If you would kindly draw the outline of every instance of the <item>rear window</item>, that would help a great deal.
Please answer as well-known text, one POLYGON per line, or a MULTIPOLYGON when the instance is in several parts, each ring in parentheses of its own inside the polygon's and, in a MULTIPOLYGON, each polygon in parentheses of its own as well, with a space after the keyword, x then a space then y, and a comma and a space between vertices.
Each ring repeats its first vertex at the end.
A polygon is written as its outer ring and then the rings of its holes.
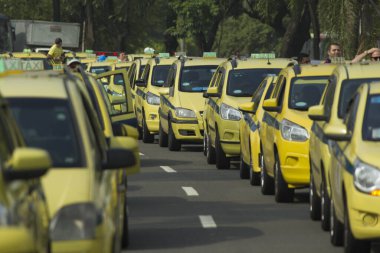
POLYGON ((290 109, 303 110, 307 110, 311 106, 319 104, 321 97, 326 86, 328 81, 328 76, 322 77, 296 77, 292 79, 291 84, 289 96, 289 102, 288 106, 290 109))
POLYGON ((11 110, 19 126, 27 145, 33 147, 45 149, 50 154, 54 167, 76 167, 83 166, 82 153, 78 140, 79 140, 73 120, 72 113, 66 100, 52 99, 39 99, 18 98, 8 100, 11 106, 11 110))
POLYGON ((99 74, 110 71, 111 70, 111 66, 97 66, 95 67, 96 66, 90 68, 90 73, 97 74, 99 74))
POLYGON ((179 90, 185 92, 202 92, 208 88, 209 84, 214 73, 216 71, 217 65, 210 65, 208 66, 192 66, 184 67, 182 70, 180 80, 179 90))
POLYGON ((373 95, 368 98, 368 99, 366 107, 363 125, 362 130, 362 136, 363 140, 376 141, 380 141, 380 95, 373 95))
POLYGON ((170 67, 170 65, 162 65, 158 66, 155 66, 153 70, 152 79, 152 85, 160 87, 163 86, 167 78, 170 67))
POLYGON ((268 76, 273 76, 277 75, 282 69, 239 69, 237 70, 231 70, 229 73, 227 87, 227 95, 239 97, 248 97, 252 96, 255 91, 259 86, 262 81, 268 76))
POLYGON ((374 78, 370 79, 357 79, 345 80, 342 82, 339 100, 338 109, 338 117, 343 119, 347 109, 348 104, 355 92, 361 84, 366 83, 368 83, 380 80, 380 78, 374 78))

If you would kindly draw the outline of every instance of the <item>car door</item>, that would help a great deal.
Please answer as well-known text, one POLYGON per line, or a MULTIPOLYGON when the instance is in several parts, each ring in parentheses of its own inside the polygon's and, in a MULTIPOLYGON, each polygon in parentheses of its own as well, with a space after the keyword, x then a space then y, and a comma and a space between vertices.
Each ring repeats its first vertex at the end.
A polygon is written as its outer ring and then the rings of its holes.
POLYGON ((160 98, 160 122, 162 129, 163 127, 164 132, 168 133, 169 123, 168 117, 169 115, 170 107, 174 107, 173 106, 170 101, 173 101, 175 83, 177 78, 177 66, 174 62, 171 67, 168 74, 167 80, 164 86, 165 87, 169 88, 169 93, 165 95, 161 95, 160 98))
POLYGON ((216 133, 217 121, 220 116, 219 114, 219 110, 221 102, 221 97, 223 93, 223 89, 225 80, 226 71, 224 67, 220 67, 218 71, 218 78, 216 81, 216 87, 218 88, 218 92, 220 97, 210 97, 209 100, 210 110, 208 118, 208 124, 210 132, 209 134, 213 144, 215 143, 216 133))

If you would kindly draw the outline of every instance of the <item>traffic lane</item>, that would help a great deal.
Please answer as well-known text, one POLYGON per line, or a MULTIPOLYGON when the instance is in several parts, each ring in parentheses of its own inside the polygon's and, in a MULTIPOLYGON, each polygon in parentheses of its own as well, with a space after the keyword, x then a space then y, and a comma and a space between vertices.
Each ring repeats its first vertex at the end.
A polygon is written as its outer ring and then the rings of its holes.
POLYGON ((334 248, 329 241, 329 234, 321 231, 319 222, 312 222, 308 217, 307 194, 306 189, 296 194, 296 203, 286 204, 275 204, 273 196, 262 196, 259 188, 250 186, 247 180, 240 180, 236 163, 234 169, 218 171, 214 165, 207 165, 200 147, 187 147, 181 152, 171 152, 154 144, 141 144, 142 155, 142 173, 129 179, 129 196, 131 251, 158 252, 195 252, 215 251, 220 252, 251 252, 255 249, 259 252, 297 252, 302 250, 306 252, 342 252, 342 248, 334 248), (211 215, 218 228, 203 229, 199 219, 199 215, 211 215), (190 197, 183 191, 182 186, 192 187, 200 194, 196 197, 190 197), (159 167, 168 164, 177 172, 169 174, 159 167))

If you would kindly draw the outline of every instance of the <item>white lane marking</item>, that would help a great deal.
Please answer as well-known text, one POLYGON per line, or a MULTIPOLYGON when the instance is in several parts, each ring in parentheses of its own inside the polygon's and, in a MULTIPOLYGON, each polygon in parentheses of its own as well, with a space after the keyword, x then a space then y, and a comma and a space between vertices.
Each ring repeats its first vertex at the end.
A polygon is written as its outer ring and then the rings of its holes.
POLYGON ((139 154, 140 156, 144 156, 144 154, 140 152, 139 154))
POLYGON ((185 187, 183 186, 182 188, 188 196, 199 196, 198 192, 192 187, 185 187))
POLYGON ((216 228, 217 226, 212 216, 210 215, 199 215, 199 217, 202 227, 206 229, 209 228, 216 228))
POLYGON ((160 166, 160 168, 162 168, 165 172, 170 173, 176 173, 177 171, 168 166, 160 166))

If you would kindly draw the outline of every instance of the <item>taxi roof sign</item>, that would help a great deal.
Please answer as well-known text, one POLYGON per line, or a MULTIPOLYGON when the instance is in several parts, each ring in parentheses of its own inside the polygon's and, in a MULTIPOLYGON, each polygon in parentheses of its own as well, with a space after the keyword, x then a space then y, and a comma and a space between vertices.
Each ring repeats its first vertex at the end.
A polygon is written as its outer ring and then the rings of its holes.
POLYGON ((252 53, 251 56, 252 59, 275 59, 275 53, 252 53))
POLYGON ((22 70, 33 71, 44 70, 44 64, 43 60, 30 60, 12 59, 0 59, 0 72, 3 72, 9 70, 22 70))
POLYGON ((184 56, 186 56, 186 52, 178 51, 180 52, 175 52, 175 57, 184 56))
POLYGON ((170 54, 168 53, 159 53, 158 57, 159 56, 161 58, 169 58, 170 56, 170 54))
POLYGON ((92 54, 94 53, 94 51, 90 49, 86 49, 85 52, 85 53, 92 54))
POLYGON ((217 57, 216 52, 203 52, 203 57, 212 58, 216 58, 217 57))

